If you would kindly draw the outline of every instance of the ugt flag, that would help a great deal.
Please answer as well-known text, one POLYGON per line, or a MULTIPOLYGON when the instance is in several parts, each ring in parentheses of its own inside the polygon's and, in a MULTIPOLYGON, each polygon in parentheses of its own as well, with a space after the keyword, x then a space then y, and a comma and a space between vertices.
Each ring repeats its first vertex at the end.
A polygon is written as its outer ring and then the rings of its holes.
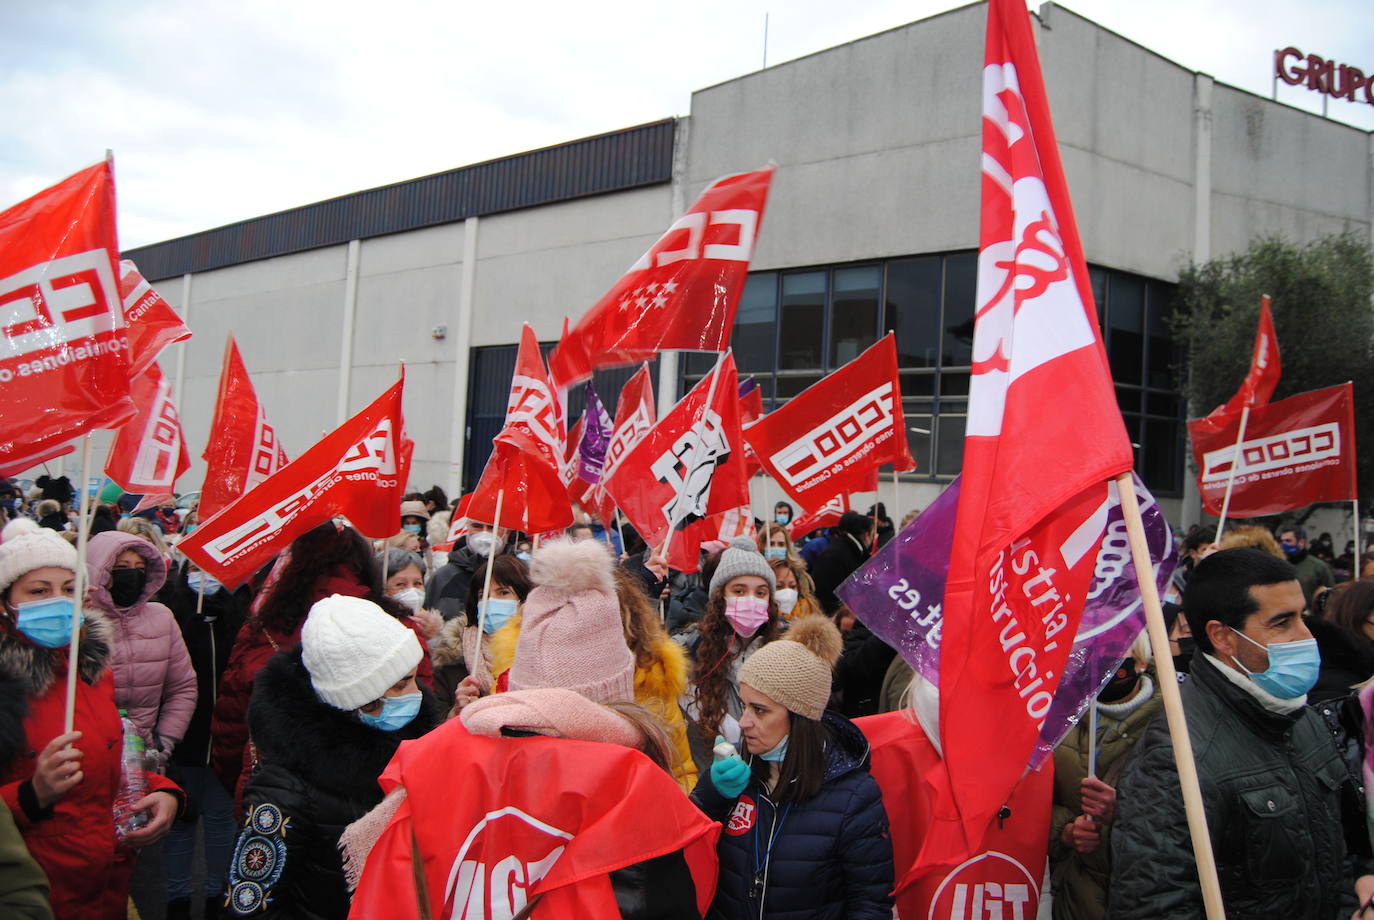
POLYGON ((973 350, 961 492, 943 608, 940 721, 947 778, 962 830, 934 843, 946 855, 970 852, 1021 777, 1047 717, 1084 605, 1083 577, 1041 559, 1013 559, 1022 537, 1058 516, 1075 514, 1086 490, 1131 470, 1133 459, 1097 327, 1088 275, 1064 179, 1027 10, 1022 0, 990 0, 983 95, 982 211, 973 350), (998 726, 998 744, 988 748, 986 725, 998 726))
POLYGON ((123 314, 126 322, 129 345, 131 379, 137 378, 155 361, 163 349, 172 344, 190 338, 192 334, 175 311, 150 285, 130 259, 119 262, 119 285, 123 314))
POLYGON ((0 463, 8 467, 19 458, 57 456, 62 444, 91 429, 118 427, 135 413, 130 394, 129 346, 118 283, 113 164, 109 158, 0 213, 0 401, 0 463))
POLYGON ((258 398, 234 339, 231 335, 227 341, 209 439, 202 457, 208 464, 199 504, 199 512, 203 521, 241 495, 253 489, 287 463, 288 458, 258 398))
POLYGON ((591 376, 594 370, 651 360, 658 351, 672 349, 722 351, 727 347, 739 299, 747 275, 774 170, 772 166, 714 181, 683 216, 677 219, 561 341, 550 356, 550 375, 562 391, 591 376))
POLYGON ((107 476, 127 492, 141 494, 172 492, 175 480, 190 467, 190 459, 169 383, 156 363, 151 363, 132 383, 132 394, 138 413, 120 428, 110 448, 104 468, 107 476))
POLYGON ((1250 411, 1243 442, 1238 445, 1240 413, 1216 414, 1188 422, 1203 504, 1210 513, 1219 514, 1233 466, 1235 477, 1229 512, 1238 518, 1270 515, 1324 501, 1350 501, 1357 498, 1352 385, 1348 383, 1293 396, 1250 411))
POLYGON ((405 434, 402 406, 404 371, 400 379, 370 405, 335 429, 295 460, 209 518, 177 545, 179 550, 229 588, 234 588, 302 533, 338 514, 346 517, 362 534, 379 540, 393 534, 410 467, 414 444, 405 434))
POLYGON ((1267 405, 1280 378, 1281 372, 1280 356, 1270 306, 1270 297, 1266 295, 1262 298, 1260 315, 1250 368, 1241 386, 1231 399, 1210 413, 1209 417, 1239 412, 1245 408, 1257 408, 1267 405))
POLYGON ((776 479, 787 494, 803 508, 813 508, 837 494, 864 491, 877 467, 893 462, 900 471, 916 467, 906 440, 894 334, 890 333, 847 364, 745 429, 745 437, 766 471, 776 479))
POLYGON ((648 366, 640 368, 622 390, 618 401, 612 436, 608 442, 601 480, 592 490, 591 498, 599 507, 602 519, 608 528, 614 519, 615 503, 606 492, 605 483, 628 453, 646 436, 656 423, 656 409, 648 366))

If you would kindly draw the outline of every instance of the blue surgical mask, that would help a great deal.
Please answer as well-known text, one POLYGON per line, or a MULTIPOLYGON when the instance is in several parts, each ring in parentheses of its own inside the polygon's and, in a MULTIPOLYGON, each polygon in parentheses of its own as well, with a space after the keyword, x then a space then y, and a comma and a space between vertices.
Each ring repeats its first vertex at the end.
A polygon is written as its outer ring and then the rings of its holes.
POLYGON ((408 523, 403 525, 403 530, 404 530, 410 533, 418 535, 421 531, 421 525, 417 523, 408 523))
POLYGON ((1267 650, 1269 663, 1265 671, 1258 673, 1249 672, 1237 659, 1236 662, 1257 686, 1273 696, 1285 700, 1291 700, 1303 696, 1315 685, 1320 667, 1321 659, 1316 640, 1311 639, 1272 644, 1265 646, 1237 630, 1232 630, 1249 642, 1267 650))
POLYGON ((518 606, 518 601, 514 599, 493 598, 489 601, 485 599, 479 601, 478 611, 483 623, 483 632, 488 635, 493 634, 507 623, 516 613, 518 606))
POLYGON ((517 558, 527 563, 531 561, 533 556, 528 552, 521 552, 517 554, 517 558))
POLYGON ((785 759, 788 749, 790 734, 785 736, 775 747, 758 755, 759 758, 767 762, 774 763, 780 763, 785 759))
POLYGON ((223 587, 220 581, 202 571, 196 570, 187 573, 186 578, 189 587, 193 593, 203 593, 206 597, 215 594, 223 587))
POLYGON ((775 523, 785 526, 790 523, 790 516, 784 513, 775 514, 775 523))
POLYGON ((66 596, 58 596, 20 603, 16 607, 16 625, 20 632, 35 644, 47 648, 59 648, 69 646, 72 636, 73 598, 66 596))
POLYGON ((374 716, 360 711, 358 713, 360 720, 365 724, 382 731, 396 731, 408 725, 416 716, 420 710, 422 699, 420 692, 393 697, 383 697, 381 711, 374 716))
POLYGON ((1280 546, 1285 555, 1288 559, 1292 559, 1301 552, 1301 548, 1296 544, 1281 543, 1280 546))
POLYGON ((765 549, 764 555, 767 560, 782 560, 786 558, 787 552, 785 547, 776 547, 770 546, 765 549))

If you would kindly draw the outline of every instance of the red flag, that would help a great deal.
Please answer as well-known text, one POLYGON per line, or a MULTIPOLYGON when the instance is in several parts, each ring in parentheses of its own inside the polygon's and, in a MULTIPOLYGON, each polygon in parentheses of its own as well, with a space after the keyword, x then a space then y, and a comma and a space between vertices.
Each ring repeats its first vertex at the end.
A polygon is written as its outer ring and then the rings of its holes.
POLYGON ((983 96, 982 212, 972 364, 961 490, 945 595, 940 678, 940 722, 946 775, 958 813, 934 824, 927 845, 932 860, 975 853, 990 820, 1008 799, 1027 766, 1072 643, 1084 603, 1083 570, 1090 576, 1105 519, 1094 510, 1107 502, 1107 481, 1131 469, 1133 460, 1096 323, 1090 284, 1065 182, 1026 6, 1019 0, 990 0, 983 96), (1011 554, 1027 534, 1064 560, 1057 566, 1043 555, 1011 554), (997 725, 998 743, 988 748, 987 725, 997 725))
POLYGON ((708 518, 749 504, 748 484, 743 462, 743 439, 739 430, 736 368, 729 353, 621 460, 604 480, 607 491, 653 550, 660 550, 672 532, 668 557, 671 567, 684 572, 697 571, 700 544, 717 536, 719 523, 713 528, 708 518))
POLYGON ((800 517, 791 524, 789 534, 794 543, 812 531, 837 525, 841 516, 850 509, 848 494, 842 493, 833 497, 814 511, 800 517))
POLYGON ((107 476, 126 491, 139 494, 172 492, 176 479, 190 467, 190 458, 169 384, 156 363, 152 363, 132 384, 132 393, 138 414, 120 427, 110 448, 104 468, 107 476))
POLYGON ((461 497, 451 514, 449 528, 443 543, 431 545, 431 551, 448 553, 452 551, 453 547, 459 539, 465 537, 468 531, 466 513, 471 498, 470 494, 461 497))
POLYGON ((766 471, 776 479, 787 494, 802 507, 815 507, 836 494, 865 491, 879 466, 894 462, 901 471, 915 468, 906 439, 894 335, 890 333, 846 365, 827 376, 745 430, 745 435, 766 471))
POLYGON ((495 439, 493 452, 471 497, 468 516, 475 520, 529 533, 563 529, 572 523, 571 506, 564 477, 567 431, 561 405, 545 369, 537 338, 529 325, 524 324, 504 426, 495 439), (502 503, 501 521, 495 521, 498 496, 502 503))
MULTIPOLYGON (((764 416, 761 389, 756 381, 751 377, 740 383, 740 413, 742 430, 760 419, 764 416)), ((746 440, 745 449, 746 477, 751 478, 763 469, 762 465, 750 444, 746 440)))
POLYGON ((256 487, 289 462, 273 426, 268 422, 234 339, 231 335, 227 340, 209 439, 202 457, 208 464, 198 508, 201 519, 208 518, 233 500, 256 487))
POLYGON ((228 587, 234 588, 302 533, 338 514, 346 517, 364 535, 379 539, 392 536, 409 472, 413 443, 405 434, 402 406, 404 371, 400 379, 370 405, 335 429, 295 460, 209 518, 178 544, 179 550, 228 587))
POLYGON ((588 496, 593 488, 593 484, 586 482, 579 474, 580 459, 579 448, 585 429, 586 417, 584 414, 569 430, 562 471, 570 502, 583 506, 588 500, 588 496))
POLYGON ((593 487, 590 498, 599 506, 602 519, 608 527, 614 518, 615 504, 605 489, 605 483, 621 462, 656 424, 656 409, 649 371, 646 365, 638 371, 623 388, 618 401, 612 435, 608 445, 601 481, 593 487))
POLYGON ((0 463, 0 476, 15 476, 31 468, 74 452, 75 445, 67 442, 36 453, 13 456, 0 463))
POLYGON ((721 351, 726 349, 762 218, 773 171, 773 167, 727 177, 712 182, 688 211, 672 225, 561 341, 550 356, 550 373, 561 390, 590 377, 595 369, 650 361, 658 351, 675 349, 721 351))
MULTIPOLYGON (((1275 514, 1318 502, 1355 500, 1357 493, 1352 384, 1348 384, 1312 391, 1252 409, 1240 449, 1229 514, 1241 518, 1275 514)), ((1213 514, 1219 514, 1235 455, 1241 413, 1236 412, 1189 421, 1189 429, 1204 507, 1213 514)))
POLYGON ((132 261, 122 260, 119 264, 120 273, 119 286, 123 313, 128 329, 131 380, 139 376, 155 361, 162 350, 170 344, 190 338, 192 334, 175 311, 145 280, 132 261))
POLYGON ((1262 299, 1260 315, 1250 368, 1238 391, 1224 404, 1216 408, 1209 416, 1214 416, 1240 412, 1245 406, 1253 409, 1267 405, 1280 378, 1281 366, 1279 350, 1271 313, 1269 296, 1265 295, 1262 299))
POLYGON ((0 382, 4 395, 0 407, 0 462, 9 465, 21 457, 50 456, 58 446, 91 429, 118 427, 136 411, 130 396, 128 340, 119 297, 113 163, 107 159, 0 213, 0 382))

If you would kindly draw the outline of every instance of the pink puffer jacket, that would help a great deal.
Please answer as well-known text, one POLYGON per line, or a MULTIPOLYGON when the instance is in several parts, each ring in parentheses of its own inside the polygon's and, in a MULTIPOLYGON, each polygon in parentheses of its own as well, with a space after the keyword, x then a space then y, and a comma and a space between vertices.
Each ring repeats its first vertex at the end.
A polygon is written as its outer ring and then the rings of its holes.
POLYGON ((147 743, 168 750, 183 737, 195 709, 197 694, 197 678, 179 628, 169 608, 149 599, 165 584, 167 564, 152 545, 136 536, 113 530, 93 536, 87 546, 88 603, 104 612, 114 628, 112 663, 117 707, 124 709, 147 743), (109 591, 114 560, 127 548, 138 552, 146 563, 147 580, 138 602, 125 609, 115 608, 109 591))

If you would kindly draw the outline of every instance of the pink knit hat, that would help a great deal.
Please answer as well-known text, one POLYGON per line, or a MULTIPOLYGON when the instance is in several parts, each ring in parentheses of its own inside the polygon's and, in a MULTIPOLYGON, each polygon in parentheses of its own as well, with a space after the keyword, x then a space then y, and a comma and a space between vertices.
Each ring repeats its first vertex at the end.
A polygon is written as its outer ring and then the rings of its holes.
POLYGON ((533 556, 530 575, 535 585, 523 605, 520 632, 509 677, 510 691, 544 688, 566 688, 596 702, 634 702, 634 658, 625 641, 618 598, 613 581, 613 560, 603 543, 562 539, 545 543, 533 556))

